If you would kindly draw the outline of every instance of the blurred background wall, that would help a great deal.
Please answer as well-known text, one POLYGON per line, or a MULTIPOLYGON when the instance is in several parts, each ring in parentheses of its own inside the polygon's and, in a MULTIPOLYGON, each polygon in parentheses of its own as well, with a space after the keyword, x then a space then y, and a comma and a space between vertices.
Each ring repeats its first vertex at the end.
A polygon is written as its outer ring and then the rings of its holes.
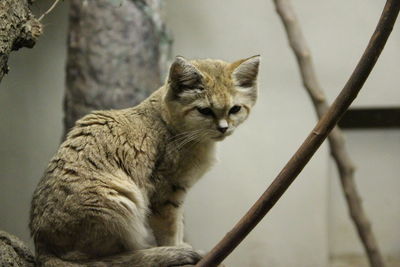
MULTIPOLYGON (((302 86, 294 58, 287 45, 285 33, 271 1, 208 0, 198 1, 170 0, 166 2, 166 19, 174 37, 173 53, 191 58, 218 58, 230 61, 257 54, 262 54, 260 81, 260 97, 251 117, 232 137, 221 143, 219 151, 220 162, 190 191, 186 205, 186 229, 188 241, 197 249, 209 250, 233 225, 266 188, 306 136, 316 121, 312 106, 302 86)), ((8 231, 29 242, 28 220, 31 195, 49 159, 57 149, 62 133, 62 104, 64 85, 64 71, 66 54, 67 6, 66 0, 44 19, 45 32, 33 50, 22 50, 11 55, 9 74, 0 85, 0 229, 8 231)), ((226 261, 228 266, 329 266, 330 258, 362 255, 362 248, 348 216, 334 165, 329 158, 329 152, 324 144, 277 205, 226 261)), ((293 2, 312 52, 318 74, 331 102, 346 81, 366 45, 380 14, 384 1, 341 0, 332 2, 310 0, 293 2)), ((400 130, 360 130, 346 131, 347 144, 358 168, 356 176, 366 211, 369 216, 383 254, 390 258, 400 257, 400 179, 400 130)), ((400 106, 400 30, 397 24, 387 46, 354 106, 400 106)), ((45 0, 35 8, 40 15, 52 2, 45 0)))

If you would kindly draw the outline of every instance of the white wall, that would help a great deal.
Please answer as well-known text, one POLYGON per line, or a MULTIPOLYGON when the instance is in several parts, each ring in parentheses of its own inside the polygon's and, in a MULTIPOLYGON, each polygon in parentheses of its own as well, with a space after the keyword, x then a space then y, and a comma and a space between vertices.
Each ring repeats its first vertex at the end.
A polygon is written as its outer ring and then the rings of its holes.
MULTIPOLYGON (((399 180, 400 166, 399 156, 400 150, 400 130, 353 130, 346 132, 346 136, 350 154, 354 160, 357 168, 355 176, 358 187, 364 204, 364 208, 372 223, 372 228, 375 233, 382 251, 386 256, 399 258, 400 254, 400 233, 399 229, 400 215, 400 178, 399 180)), ((347 213, 347 209, 343 199, 335 167, 331 165, 329 213, 329 236, 331 252, 333 256, 348 255, 355 255, 363 253, 363 249, 361 246, 356 233, 347 213)))
MULTIPOLYGON (((316 65, 317 72, 321 80, 322 85, 327 92, 329 100, 332 101, 347 80, 363 52, 374 30, 386 1, 360 0, 320 1, 314 0, 300 1, 292 0, 298 13, 316 65)), ((400 102, 399 86, 400 82, 400 69, 399 65, 400 59, 400 29, 399 22, 397 22, 381 56, 359 95, 352 106, 399 106, 400 102)))
MULTIPOLYGON (((311 104, 303 89, 292 53, 288 48, 285 34, 271 1, 207 0, 199 1, 167 0, 167 21, 175 37, 173 53, 189 57, 206 57, 232 60, 257 54, 262 54, 260 97, 251 117, 232 137, 220 145, 220 162, 190 191, 186 206, 187 239, 198 249, 209 250, 216 244, 266 188, 307 135, 316 121, 311 104)), ((18 235, 25 241, 29 240, 27 225, 31 194, 48 160, 57 148, 62 130, 62 99, 64 87, 64 75, 67 9, 64 3, 45 19, 45 33, 33 50, 23 50, 13 54, 10 62, 11 70, 0 86, 0 126, 0 228, 18 235)), ((327 266, 329 255, 361 251, 344 209, 344 204, 329 162, 328 150, 324 145, 272 211, 227 259, 228 266, 308 266, 327 266)), ((332 2, 310 0, 294 2, 313 53, 318 73, 331 101, 342 87, 364 48, 383 5, 383 1, 338 1, 332 2)), ((360 169, 359 177, 365 177, 369 182, 360 188, 385 253, 400 253, 400 246, 394 228, 400 221, 398 209, 398 184, 395 173, 400 171, 393 166, 398 156, 398 131, 350 135, 348 140, 360 169), (361 171, 364 165, 368 166, 372 156, 385 178, 386 188, 380 192, 372 182, 376 181, 376 174, 367 169, 361 171), (379 155, 385 155, 385 162, 392 165, 382 165, 379 155), (373 142, 373 146, 374 155, 365 151, 373 142)), ((398 24, 378 64, 357 101, 356 105, 400 105, 400 96, 398 87, 400 83, 399 50, 400 35, 398 24)), ((38 12, 44 11, 51 1, 40 1, 43 6, 38 12)))

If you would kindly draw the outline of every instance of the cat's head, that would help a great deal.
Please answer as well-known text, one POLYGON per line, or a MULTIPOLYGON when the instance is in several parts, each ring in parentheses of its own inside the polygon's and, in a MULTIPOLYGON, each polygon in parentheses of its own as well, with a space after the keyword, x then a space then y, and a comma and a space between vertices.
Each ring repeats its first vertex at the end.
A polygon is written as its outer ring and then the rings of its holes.
POLYGON ((169 122, 176 132, 185 133, 197 140, 221 140, 230 135, 240 124, 246 120, 257 99, 257 79, 260 59, 259 55, 229 63, 218 60, 204 59, 206 60, 190 60, 177 56, 170 68, 166 86, 166 91, 164 99, 168 115, 169 122))

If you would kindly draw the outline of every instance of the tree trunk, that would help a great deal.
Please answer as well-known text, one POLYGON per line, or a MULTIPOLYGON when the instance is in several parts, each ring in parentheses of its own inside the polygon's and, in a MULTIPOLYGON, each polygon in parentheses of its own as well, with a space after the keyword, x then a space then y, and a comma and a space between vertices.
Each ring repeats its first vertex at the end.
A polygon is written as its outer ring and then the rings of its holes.
POLYGON ((35 19, 29 9, 29 4, 33 1, 21 0, 1 0, 0 3, 0 83, 4 75, 8 73, 8 66, 7 64, 9 55, 11 52, 23 47, 27 47, 32 48, 42 31, 42 27, 39 21, 35 19))
POLYGON ((93 110, 100 109, 114 109, 135 106, 161 85, 162 81, 161 74, 165 73, 165 69, 170 43, 161 14, 161 0, 101 0, 93 1, 71 0, 70 4, 68 52, 65 101, 64 103, 65 115, 64 121, 65 133, 73 126, 76 120, 93 110))
POLYGON ((29 267, 33 267, 36 265, 35 262, 34 257, 32 253, 26 245, 20 240, 16 237, 6 232, 0 230, 0 266, 12 266, 29 267))

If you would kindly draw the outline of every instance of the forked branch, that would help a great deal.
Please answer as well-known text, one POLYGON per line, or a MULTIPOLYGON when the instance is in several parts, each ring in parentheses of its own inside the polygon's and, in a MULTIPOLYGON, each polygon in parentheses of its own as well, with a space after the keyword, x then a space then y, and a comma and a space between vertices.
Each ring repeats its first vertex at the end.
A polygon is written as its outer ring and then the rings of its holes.
POLYGON ((377 26, 364 53, 352 74, 342 90, 328 110, 322 117, 300 147, 267 189, 249 210, 233 228, 196 266, 216 266, 224 260, 262 219, 275 204, 302 170, 351 104, 358 94, 374 66, 391 32, 399 12, 400 6, 400 0, 387 0, 383 11, 377 26))
MULTIPOLYGON (((353 221, 368 257, 371 266, 376 267, 384 267, 384 262, 378 246, 369 221, 364 211, 354 179, 354 165, 346 148, 345 140, 340 129, 336 126, 329 135, 328 138, 331 154, 336 164, 339 174, 343 192, 347 202, 349 214, 353 221)), ((289 0, 274 0, 275 6, 284 26, 291 47, 296 57, 304 86, 314 105, 318 118, 321 118, 329 107, 326 100, 325 95, 319 83, 312 60, 311 54, 292 6, 289 0)))

